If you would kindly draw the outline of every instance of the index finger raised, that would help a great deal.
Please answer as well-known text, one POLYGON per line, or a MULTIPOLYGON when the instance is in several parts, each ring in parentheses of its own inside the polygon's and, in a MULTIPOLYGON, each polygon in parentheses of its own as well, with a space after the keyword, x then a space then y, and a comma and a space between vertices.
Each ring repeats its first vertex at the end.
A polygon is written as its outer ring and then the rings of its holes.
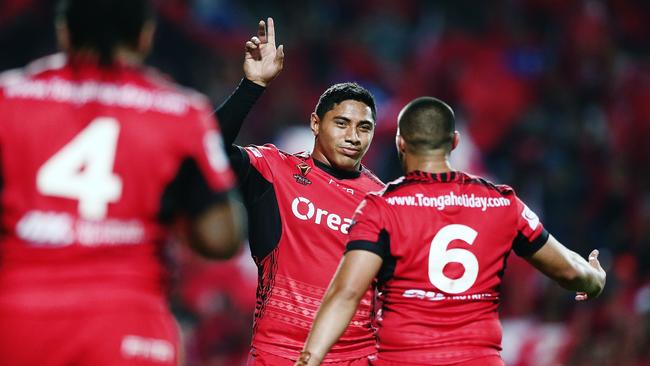
POLYGON ((275 47, 275 34, 274 23, 273 18, 269 17, 268 16, 267 23, 267 39, 268 43, 274 47, 275 47))

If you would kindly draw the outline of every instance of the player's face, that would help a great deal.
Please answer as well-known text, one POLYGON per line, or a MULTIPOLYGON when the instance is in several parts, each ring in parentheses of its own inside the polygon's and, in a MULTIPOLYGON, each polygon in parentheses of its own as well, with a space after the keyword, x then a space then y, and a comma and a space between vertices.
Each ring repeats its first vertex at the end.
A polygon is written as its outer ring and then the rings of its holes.
POLYGON ((364 103, 354 100, 345 100, 324 114, 322 120, 314 112, 311 117, 311 129, 316 137, 313 152, 313 157, 338 169, 347 170, 354 170, 359 168, 362 158, 366 153, 374 135, 374 123, 371 108, 364 103))

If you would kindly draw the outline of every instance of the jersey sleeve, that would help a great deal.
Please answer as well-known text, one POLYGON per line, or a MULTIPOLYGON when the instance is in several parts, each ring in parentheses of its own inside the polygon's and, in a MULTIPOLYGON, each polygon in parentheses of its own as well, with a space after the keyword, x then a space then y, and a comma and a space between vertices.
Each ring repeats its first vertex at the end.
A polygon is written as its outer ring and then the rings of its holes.
POLYGON ((195 160, 201 173, 205 176, 210 188, 218 192, 224 192, 233 188, 235 184, 235 177, 230 165, 224 146, 223 139, 219 127, 219 125, 209 113, 205 113, 202 118, 196 131, 195 140, 201 142, 192 145, 191 157, 195 160))
POLYGON ((549 234, 540 221, 539 217, 517 197, 515 197, 516 221, 517 233, 513 243, 513 249, 517 255, 524 257, 531 256, 541 248, 548 240, 549 234))
POLYGON ((346 247, 346 251, 357 250, 364 250, 372 252, 385 259, 390 256, 390 240, 388 232, 382 216, 386 206, 381 204, 382 197, 370 194, 363 200, 357 208, 353 217, 353 223, 351 226, 346 247))
POLYGON ((259 172, 264 179, 271 183, 274 183, 273 174, 273 165, 275 160, 283 158, 279 149, 275 146, 271 144, 266 144, 262 146, 250 145, 243 148, 244 153, 245 152, 252 167, 259 172))
POLYGON ((186 123, 182 131, 178 131, 179 136, 172 136, 176 141, 180 141, 182 146, 180 166, 176 175, 166 188, 161 200, 160 221, 166 222, 175 216, 178 211, 185 212, 191 216, 196 216, 214 204, 224 201, 227 192, 235 187, 235 178, 224 149, 221 135, 216 122, 209 113, 204 113, 201 118, 196 118, 186 123))

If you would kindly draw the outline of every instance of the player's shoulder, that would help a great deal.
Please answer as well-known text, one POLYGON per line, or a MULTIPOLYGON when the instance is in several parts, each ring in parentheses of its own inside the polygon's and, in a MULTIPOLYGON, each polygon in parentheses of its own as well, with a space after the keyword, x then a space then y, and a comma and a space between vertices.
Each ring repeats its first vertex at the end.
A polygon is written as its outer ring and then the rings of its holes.
POLYGON ((212 111, 212 105, 208 97, 202 93, 194 89, 181 85, 176 82, 168 75, 153 67, 143 67, 142 75, 151 88, 163 93, 175 94, 184 99, 188 104, 192 108, 199 111, 212 111))
POLYGON ((384 189, 386 185, 382 182, 380 178, 375 175, 372 171, 365 166, 361 164, 361 171, 360 178, 364 179, 365 180, 371 185, 371 189, 370 190, 374 192, 375 191, 383 190, 384 189))
POLYGON ((402 189, 406 188, 410 185, 417 183, 418 182, 410 179, 405 176, 400 177, 387 183, 382 191, 375 192, 377 196, 387 197, 393 195, 397 193, 402 189))
POLYGON ((496 184, 487 179, 483 177, 478 176, 462 172, 462 182, 465 184, 477 185, 477 186, 489 191, 493 191, 501 195, 506 196, 515 195, 515 192, 513 188, 507 185, 503 184, 496 184))
POLYGON ((309 152, 289 153, 280 149, 276 145, 269 143, 262 145, 248 145, 243 148, 250 152, 254 156, 258 158, 276 159, 279 161, 295 162, 296 161, 303 161, 307 160, 310 156, 309 152))
POLYGON ((58 53, 37 59, 20 68, 16 68, 0 72, 0 88, 4 88, 23 83, 31 79, 35 79, 49 74, 58 72, 64 68, 67 63, 67 59, 66 55, 62 53, 58 53))

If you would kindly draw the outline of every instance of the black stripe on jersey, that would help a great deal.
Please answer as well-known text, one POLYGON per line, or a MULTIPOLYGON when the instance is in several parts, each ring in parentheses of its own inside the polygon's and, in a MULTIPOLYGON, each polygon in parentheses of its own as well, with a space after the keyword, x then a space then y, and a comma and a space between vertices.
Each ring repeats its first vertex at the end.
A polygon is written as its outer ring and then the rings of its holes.
POLYGON ((273 184, 265 179, 260 172, 251 165, 248 155, 242 147, 235 146, 236 150, 231 152, 231 162, 240 182, 240 188, 246 209, 248 220, 248 236, 252 256, 258 261, 262 260, 278 246, 282 233, 282 223, 278 203, 273 184))
POLYGON ((484 186, 490 189, 495 190, 501 194, 505 196, 509 195, 514 194, 514 190, 510 187, 506 185, 498 185, 479 177, 474 177, 465 175, 470 179, 462 181, 465 184, 476 184, 484 186))
POLYGON ((384 260, 386 255, 386 250, 384 245, 380 242, 373 242, 362 240, 357 240, 355 241, 350 241, 346 246, 346 253, 350 251, 357 250, 362 250, 371 252, 378 255, 384 260))
POLYGON ((380 287, 393 277, 396 265, 396 258, 390 254, 390 237, 387 231, 382 229, 379 235, 377 242, 373 242, 362 240, 350 241, 346 246, 346 252, 353 250, 364 250, 369 251, 378 255, 384 260, 377 276, 378 282, 378 286, 380 287))
POLYGON ((160 209, 158 216, 159 221, 163 223, 170 223, 179 212, 194 217, 200 214, 206 209, 214 205, 225 201, 227 197, 227 192, 215 192, 209 186, 205 178, 201 172, 195 160, 191 158, 187 158, 182 161, 175 177, 166 187, 161 198, 160 209))
POLYGON ((253 258, 258 268, 258 285, 256 291, 256 305, 254 314, 253 329, 253 336, 256 332, 258 327, 258 321, 263 315, 271 293, 274 286, 275 278, 277 272, 278 252, 277 248, 262 259, 255 257, 253 258))
POLYGON ((549 232, 545 229, 543 229, 539 236, 531 242, 520 232, 518 232, 516 237, 513 241, 512 247, 516 254, 521 257, 528 257, 532 255, 538 251, 547 241, 549 237, 549 232))

